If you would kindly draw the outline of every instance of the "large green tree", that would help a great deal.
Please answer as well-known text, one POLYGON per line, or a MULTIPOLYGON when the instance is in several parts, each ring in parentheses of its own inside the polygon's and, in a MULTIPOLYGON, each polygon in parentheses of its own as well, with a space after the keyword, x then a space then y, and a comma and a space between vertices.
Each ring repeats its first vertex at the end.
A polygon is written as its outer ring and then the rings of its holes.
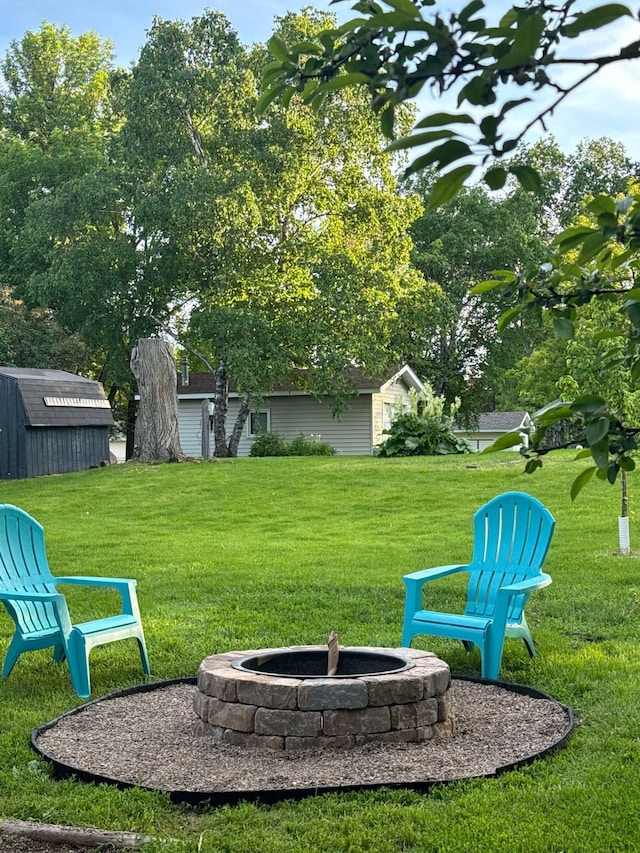
POLYGON ((15 252, 21 241, 25 213, 31 203, 54 192, 68 180, 84 175, 102 163, 117 119, 112 108, 112 87, 115 79, 112 63, 112 45, 92 32, 75 38, 67 26, 58 26, 44 22, 38 32, 28 31, 20 41, 12 41, 0 66, 0 207, 4 211, 0 223, 0 280, 19 288, 30 268, 24 269, 22 257, 16 261, 15 252))
POLYGON ((13 367, 40 368, 58 369, 76 373, 86 371, 88 367, 87 356, 83 342, 77 335, 60 326, 53 318, 51 310, 44 308, 28 309, 22 301, 14 298, 10 288, 0 288, 0 364, 13 367))
MULTIPOLYGON (((509 9, 496 21, 486 23, 483 0, 473 0, 445 20, 430 0, 386 0, 354 4, 359 17, 305 45, 270 42, 274 60, 263 70, 267 89, 261 107, 275 98, 289 99, 295 90, 316 107, 335 87, 366 87, 388 137, 393 137, 396 107, 415 98, 425 85, 440 93, 457 91, 458 107, 469 106, 469 111, 437 112, 420 120, 412 133, 390 144, 395 151, 425 145, 425 150, 408 169, 412 173, 435 165, 441 174, 429 199, 433 207, 451 199, 478 168, 485 168, 484 180, 491 190, 504 187, 511 173, 527 189, 542 190, 540 174, 529 164, 498 162, 501 157, 513 151, 535 123, 545 123, 566 97, 606 66, 640 58, 640 40, 631 37, 621 49, 611 53, 599 51, 604 41, 581 38, 614 22, 638 20, 629 7, 618 3, 601 4, 586 12, 576 8, 571 0, 554 5, 538 0, 509 9), (534 117, 520 121, 520 129, 505 134, 507 120, 520 105, 534 101, 534 117), (564 82, 561 69, 572 65, 578 73, 571 83, 564 82)), ((475 287, 475 294, 499 291, 513 306, 501 316, 500 331, 528 315, 549 314, 560 337, 572 338, 578 308, 593 301, 611 300, 620 307, 624 319, 608 332, 623 338, 632 383, 640 376, 640 293, 635 281, 640 262, 640 193, 635 189, 623 200, 601 193, 587 206, 597 223, 569 228, 554 239, 554 253, 541 265, 500 275, 493 281, 475 287)), ((576 417, 594 463, 575 481, 574 496, 594 472, 611 482, 635 464, 629 454, 639 447, 640 426, 627 426, 601 394, 554 402, 540 412, 528 471, 540 466, 546 432, 562 418, 576 417)))
POLYGON ((458 397, 462 404, 458 412, 458 422, 471 423, 480 412, 494 409, 503 373, 534 346, 539 336, 535 327, 529 324, 497 333, 498 318, 506 307, 502 299, 489 300, 470 295, 471 287, 487 278, 493 269, 521 268, 542 257, 543 245, 539 232, 536 203, 513 185, 508 193, 497 196, 478 186, 461 191, 456 198, 437 210, 429 209, 427 202, 436 177, 428 174, 413 182, 425 199, 425 211, 410 229, 414 243, 413 262, 427 280, 438 282, 446 296, 438 306, 437 331, 423 352, 410 360, 450 404, 458 397))
POLYGON ((640 58, 640 41, 632 36, 620 50, 610 53, 600 47, 607 42, 582 37, 618 21, 636 21, 638 16, 622 3, 605 3, 583 12, 570 0, 554 4, 539 0, 495 11, 480 0, 473 0, 444 17, 434 0, 363 0, 352 5, 357 15, 341 26, 326 31, 311 43, 287 43, 274 37, 270 43, 273 61, 265 67, 263 78, 267 88, 261 107, 276 98, 289 99, 293 90, 316 107, 336 88, 364 87, 389 139, 399 130, 401 137, 391 144, 396 151, 420 146, 424 152, 409 166, 409 173, 435 165, 441 174, 431 195, 434 205, 451 198, 475 171, 485 170, 483 179, 492 190, 504 186, 510 172, 527 188, 539 188, 539 177, 528 167, 515 163, 504 165, 495 161, 514 151, 532 126, 546 123, 566 97, 608 65, 640 58), (420 119, 408 136, 395 126, 398 107, 415 99, 425 87, 437 95, 456 94, 458 110, 453 113, 438 111, 420 119), (517 111, 522 105, 533 106, 533 116, 526 112, 518 126, 517 111), (578 70, 567 83, 567 68, 578 70))
MULTIPOLYGON (((217 455, 234 455, 247 416, 256 399, 285 378, 318 395, 331 395, 340 406, 351 389, 345 383, 345 367, 356 362, 373 374, 386 368, 394 355, 389 345, 398 322, 398 304, 426 285, 410 266, 408 226, 421 209, 417 199, 397 195, 390 157, 383 153, 379 130, 358 93, 335 96, 318 113, 296 102, 287 110, 273 108, 259 121, 253 112, 258 96, 257 70, 267 53, 258 47, 246 54, 223 16, 209 13, 190 22, 155 22, 133 75, 125 109, 127 120, 121 135, 123 158, 137 181, 134 210, 136 224, 157 238, 154 255, 158 262, 172 256, 176 268, 174 306, 185 300, 184 327, 173 332, 189 348, 205 357, 216 377, 214 432, 217 455), (230 434, 225 429, 230 377, 242 395, 242 404, 230 434)), ((305 38, 327 24, 326 16, 309 12, 280 20, 280 33, 305 38)))

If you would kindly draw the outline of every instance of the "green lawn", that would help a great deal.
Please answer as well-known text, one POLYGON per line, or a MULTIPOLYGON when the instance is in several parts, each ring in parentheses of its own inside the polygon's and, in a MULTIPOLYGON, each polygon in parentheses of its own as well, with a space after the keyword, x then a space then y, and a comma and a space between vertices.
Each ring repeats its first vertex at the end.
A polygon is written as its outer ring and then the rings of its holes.
MULTIPOLYGON (((195 674, 203 657, 224 650, 323 642, 334 628, 344 645, 396 646, 400 641, 405 573, 428 566, 467 560, 471 552, 473 511, 498 492, 519 488, 541 499, 557 519, 556 533, 545 567, 555 582, 530 600, 527 612, 540 657, 531 662, 521 642, 507 641, 501 677, 546 691, 573 707, 581 723, 566 750, 501 778, 452 784, 423 795, 405 791, 334 795, 261 807, 248 804, 206 812, 172 805, 166 795, 55 781, 28 745, 32 729, 80 702, 71 689, 66 668, 54 665, 47 651, 22 656, 9 679, 0 683, 0 817, 134 831, 185 840, 153 845, 148 850, 221 852, 362 851, 575 853, 640 850, 640 623, 638 558, 617 556, 619 489, 592 482, 572 505, 568 490, 580 467, 567 455, 547 461, 542 472, 526 477, 516 453, 489 457, 386 460, 367 458, 269 458, 150 467, 122 466, 69 475, 0 484, 0 501, 22 506, 44 525, 53 574, 98 574, 136 577, 153 674, 161 679, 195 674)), ((94 697, 142 680, 134 640, 95 649, 90 660, 94 697)), ((466 655, 461 644, 418 637, 414 644, 434 650, 449 662, 454 672, 479 674, 479 655, 466 655)), ((113 592, 67 588, 76 622, 110 609, 113 592)), ((446 580, 432 590, 434 608, 459 608, 464 590, 457 580, 446 580)), ((0 658, 12 634, 12 623, 0 612, 0 658)), ((630 476, 631 508, 637 510, 638 476, 630 476)), ((640 550, 640 529, 632 517, 631 544, 640 550)))

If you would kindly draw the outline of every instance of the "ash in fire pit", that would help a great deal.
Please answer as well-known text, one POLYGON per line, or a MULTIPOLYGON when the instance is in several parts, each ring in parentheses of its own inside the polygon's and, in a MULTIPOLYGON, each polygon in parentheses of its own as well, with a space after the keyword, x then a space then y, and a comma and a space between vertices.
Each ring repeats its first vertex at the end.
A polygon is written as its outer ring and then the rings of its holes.
POLYGON ((200 733, 212 735, 222 743, 282 750, 329 748, 347 749, 373 742, 405 743, 427 740, 437 734, 450 734, 453 730, 452 704, 449 692, 451 676, 448 665, 429 652, 405 648, 341 648, 335 676, 326 674, 334 663, 329 661, 327 647, 304 646, 290 648, 231 652, 207 657, 200 666, 194 709, 200 720, 200 733))
POLYGON ((411 660, 377 650, 360 650, 346 649, 341 651, 334 673, 330 665, 327 651, 321 649, 275 652, 257 655, 251 655, 238 661, 232 662, 232 666, 239 670, 278 677, 305 678, 346 678, 357 676, 395 673, 412 667, 416 664, 411 660))

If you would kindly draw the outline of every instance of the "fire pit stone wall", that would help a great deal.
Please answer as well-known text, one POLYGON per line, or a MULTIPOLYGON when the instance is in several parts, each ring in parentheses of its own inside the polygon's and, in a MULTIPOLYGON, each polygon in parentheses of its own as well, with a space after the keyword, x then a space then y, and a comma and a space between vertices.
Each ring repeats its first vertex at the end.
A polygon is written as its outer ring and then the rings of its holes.
POLYGON ((452 733, 454 724, 452 703, 449 690, 451 677, 448 665, 430 652, 413 649, 349 649, 353 651, 387 653, 406 660, 410 667, 397 672, 366 674, 338 678, 332 677, 295 678, 244 671, 237 668, 237 662, 249 655, 276 654, 298 651, 318 651, 318 646, 298 646, 285 649, 234 651, 207 657, 200 666, 194 700, 199 733, 212 736, 220 742, 250 748, 288 750, 336 748, 347 749, 373 742, 414 742, 452 733))

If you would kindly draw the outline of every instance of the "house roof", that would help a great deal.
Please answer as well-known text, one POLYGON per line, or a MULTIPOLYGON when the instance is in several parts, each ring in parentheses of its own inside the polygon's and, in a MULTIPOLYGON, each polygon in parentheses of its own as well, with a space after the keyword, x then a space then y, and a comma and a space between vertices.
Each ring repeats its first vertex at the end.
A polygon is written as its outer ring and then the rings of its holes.
POLYGON ((109 403, 99 382, 64 371, 24 368, 0 367, 0 375, 15 380, 22 400, 28 426, 112 426, 113 418, 109 403))
POLYGON ((502 433, 517 430, 526 425, 530 420, 529 412, 524 411, 518 412, 495 412, 481 413, 479 417, 477 429, 471 430, 462 429, 456 426, 456 431, 468 433, 473 432, 498 432, 502 433))
MULTIPOLYGON (((348 375, 358 394, 379 393, 394 382, 402 378, 409 387, 413 387, 417 390, 423 390, 424 386, 418 377, 407 364, 399 369, 382 378, 372 379, 356 368, 349 369, 348 375)), ((181 374, 177 376, 177 391, 179 399, 211 397, 214 393, 214 376, 209 372, 192 372, 189 376, 189 383, 183 386, 181 374)), ((283 396, 308 395, 307 391, 299 389, 292 382, 288 381, 276 385, 266 396, 283 396)), ((238 396, 238 392, 230 384, 229 396, 238 396)))

